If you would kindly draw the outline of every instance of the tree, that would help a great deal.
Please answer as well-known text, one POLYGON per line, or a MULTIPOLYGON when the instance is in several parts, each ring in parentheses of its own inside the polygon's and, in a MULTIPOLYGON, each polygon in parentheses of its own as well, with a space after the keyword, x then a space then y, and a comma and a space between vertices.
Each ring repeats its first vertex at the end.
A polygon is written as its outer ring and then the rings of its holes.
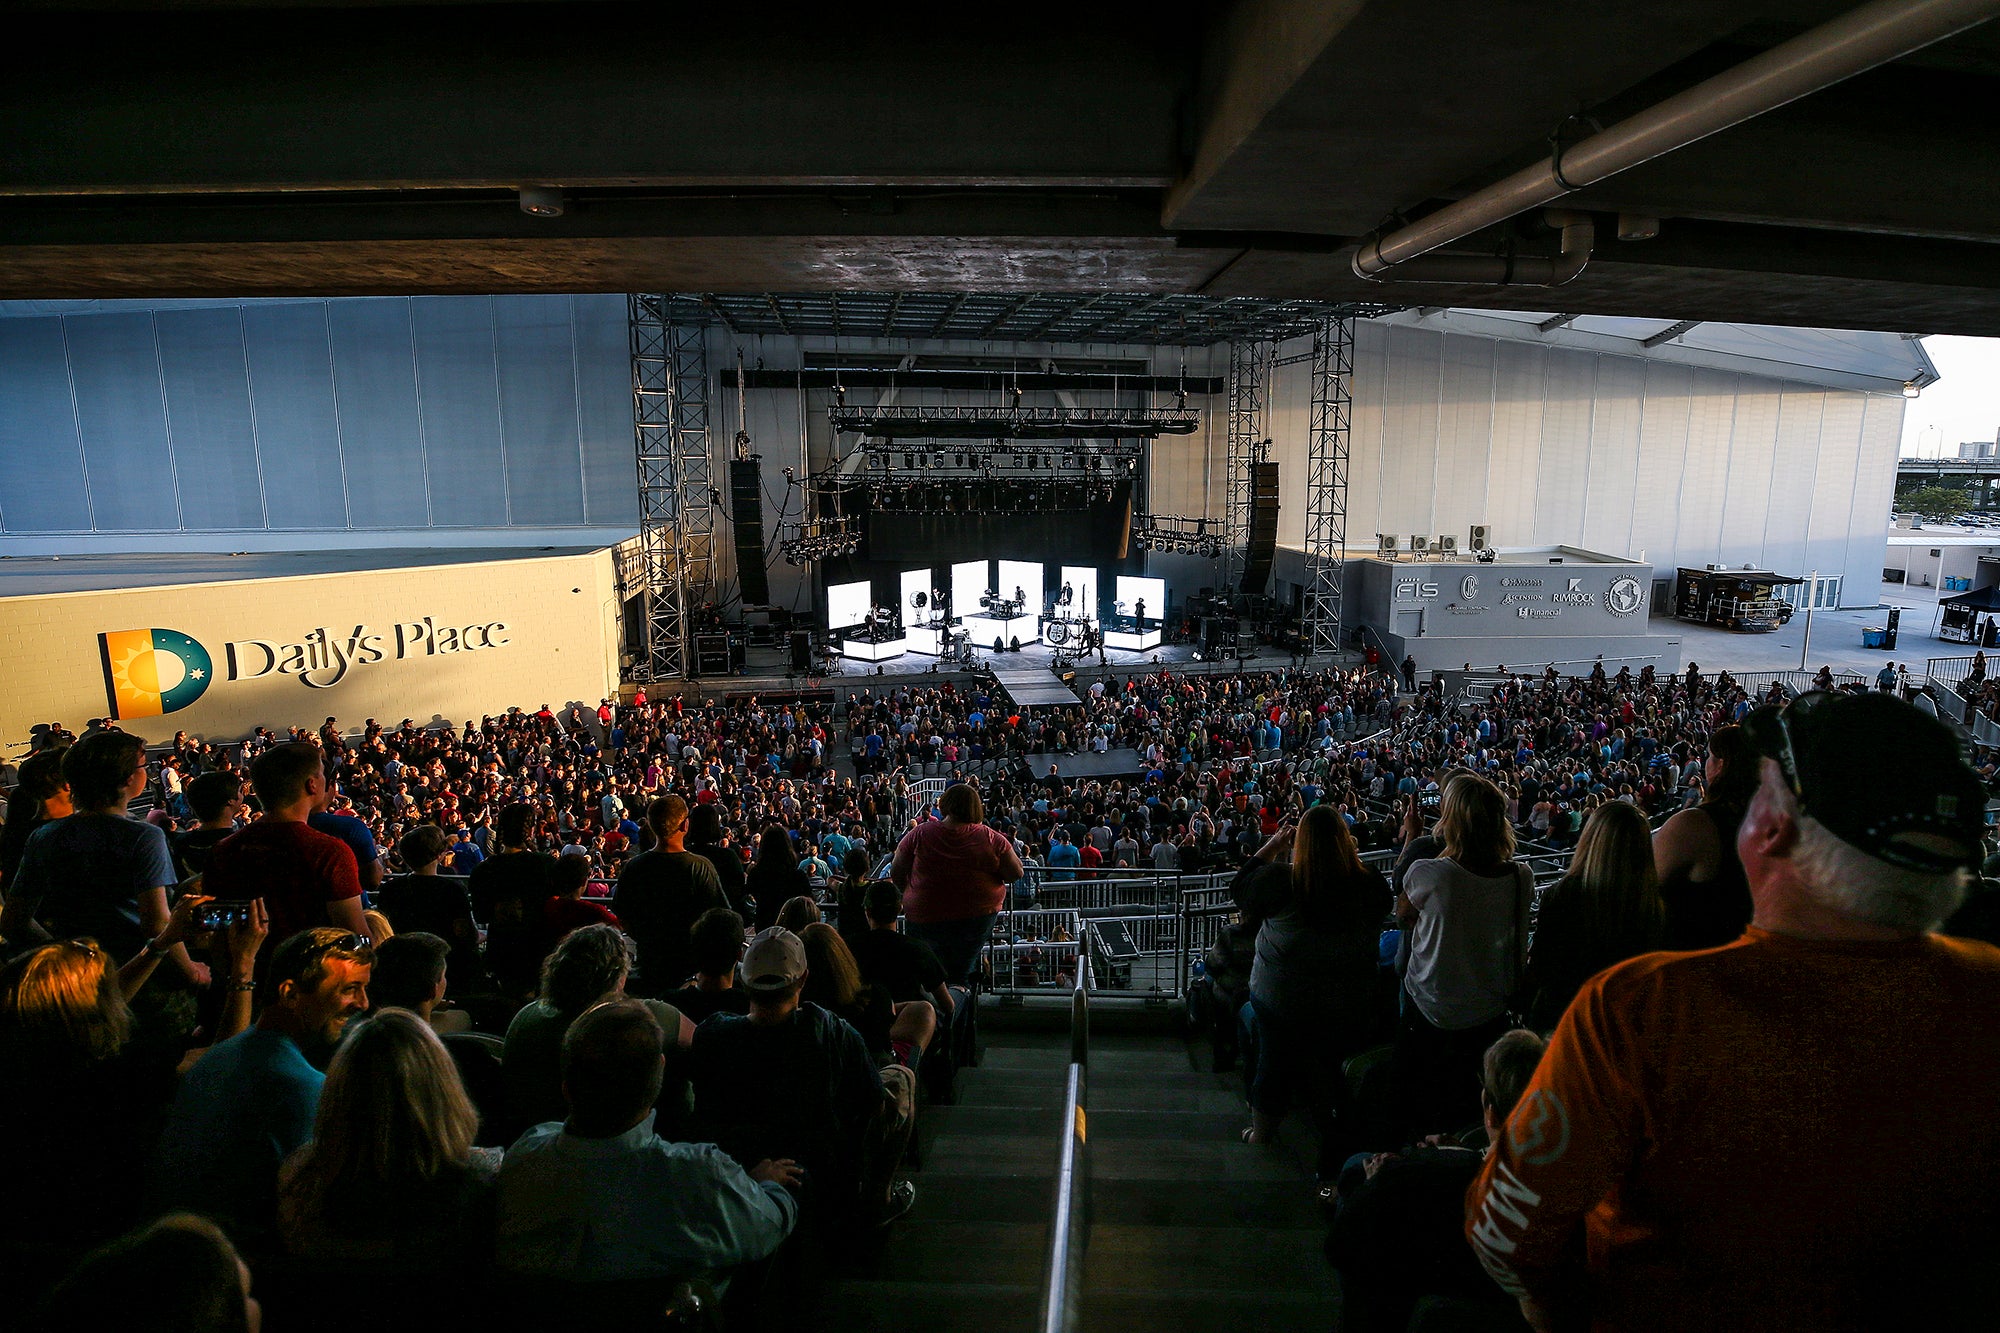
POLYGON ((1925 519, 1941 521, 1958 517, 1970 508, 1970 501, 1962 490, 1933 485, 1911 490, 1897 497, 1896 507, 1925 519))

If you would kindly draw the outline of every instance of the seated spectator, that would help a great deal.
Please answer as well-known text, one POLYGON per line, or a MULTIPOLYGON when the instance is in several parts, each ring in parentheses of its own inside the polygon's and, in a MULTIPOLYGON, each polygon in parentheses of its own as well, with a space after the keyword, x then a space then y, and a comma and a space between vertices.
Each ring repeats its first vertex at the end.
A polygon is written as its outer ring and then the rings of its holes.
POLYGON ((1642 813, 1623 801, 1612 801, 1591 813, 1566 875, 1541 895, 1524 980, 1526 1024, 1537 1032, 1550 1032, 1585 980, 1618 962, 1660 948, 1663 913, 1657 890, 1651 832, 1642 813))
POLYGON ((672 1142, 656 1133, 655 1110, 665 1078, 664 1033, 646 1004, 621 997, 593 1006, 562 1038, 561 1077, 568 1105, 567 1119, 531 1128, 507 1152, 499 1175, 497 1262, 509 1272, 583 1283, 642 1278, 681 1278, 723 1272, 772 1254, 794 1228, 798 1207, 790 1192, 801 1181, 797 1165, 789 1160, 759 1160, 747 1171, 713 1145, 672 1142))
POLYGON ((949 1021, 956 1009, 956 998, 947 984, 943 967, 930 947, 901 933, 898 925, 903 895, 891 880, 868 884, 863 902, 868 929, 850 940, 850 948, 865 983, 884 987, 897 1006, 928 1001, 938 1021, 949 1021))
POLYGON ((1507 1028, 1505 1012, 1520 982, 1526 955, 1533 887, 1532 869, 1513 858, 1514 836, 1502 793, 1487 779, 1463 774, 1443 790, 1437 829, 1441 855, 1412 864, 1396 902, 1396 916, 1410 934, 1409 963, 1403 986, 1405 997, 1393 1071, 1400 1128, 1415 1134, 1441 1124, 1470 1123, 1476 1112, 1471 1095, 1482 1054, 1507 1028))
POLYGON ((495 825, 500 852, 479 864, 466 879, 475 914, 489 927, 483 962, 503 994, 518 1000, 534 993, 546 951, 543 941, 543 906, 554 891, 556 858, 535 849, 537 809, 524 801, 503 806, 495 825))
POLYGON ((800 935, 806 926, 823 920, 819 906, 810 896, 800 895, 787 900, 780 909, 776 923, 779 927, 800 935))
MULTIPOLYGON (((115 958, 128 958, 167 928, 169 917, 168 888, 177 882, 166 838, 160 828, 127 817, 128 804, 146 788, 144 741, 121 731, 97 730, 63 752, 60 765, 76 812, 38 827, 27 841, 0 914, 0 932, 13 942, 30 943, 55 937, 92 938, 115 958)), ((183 944, 171 950, 169 983, 184 991, 209 984, 209 968, 191 958, 183 944)), ((191 1002, 169 1024, 183 1031, 193 1023, 191 1002)))
POLYGON ((842 873, 832 895, 836 906, 836 924, 852 949, 856 940, 870 928, 862 901, 869 882, 870 857, 864 849, 850 848, 844 856, 841 868, 842 873))
POLYGON ((887 989, 864 981, 854 957, 832 926, 814 921, 800 936, 805 952, 808 971, 802 998, 846 1020, 861 1034, 878 1066, 900 1065, 907 1071, 916 1070, 935 1030, 935 1012, 926 1000, 896 1006, 887 989))
POLYGON ((237 830, 236 821, 247 813, 242 777, 235 771, 202 773, 185 786, 184 798, 198 826, 170 837, 170 847, 178 877, 183 881, 206 871, 210 851, 237 830))
MULTIPOLYGON (((67 940, 39 946, 0 969, 0 1085, 9 1090, 0 1100, 0 1241, 83 1248, 102 1242, 137 1220, 144 1174, 174 1089, 182 1051, 176 1044, 135 1041, 129 998, 143 988, 173 945, 192 936, 194 915, 210 900, 190 894, 176 908, 165 930, 120 969, 93 939, 67 940)), ((233 928, 229 939, 235 975, 246 982, 263 931, 260 915, 233 928)), ((219 1019, 218 1037, 231 1037, 248 1026, 251 1005, 248 987, 233 984, 219 1019)))
POLYGON ((484 1264, 492 1246, 492 1183, 500 1161, 499 1150, 473 1148, 479 1118, 442 1043, 420 1015, 389 1007, 353 1025, 328 1067, 315 1118, 312 1141, 291 1156, 279 1173, 277 1226, 287 1251, 304 1257, 385 1270, 432 1273, 484 1264))
POLYGON ((753 903, 753 916, 757 929, 764 930, 775 924, 781 907, 792 898, 812 895, 809 877, 798 865, 790 834, 782 824, 768 823, 759 837, 754 858, 746 874, 746 891, 753 903))
POLYGON ((434 824, 420 824, 406 832, 397 843, 397 851, 409 872, 385 879, 373 901, 397 932, 423 932, 442 938, 450 944, 452 972, 464 992, 481 989, 484 973, 468 884, 462 877, 440 875, 438 865, 448 851, 446 836, 434 824))
POLYGON ((258 820, 211 849, 203 890, 219 899, 230 900, 264 896, 270 920, 272 941, 288 940, 302 932, 328 926, 362 937, 369 936, 356 858, 344 840, 308 827, 308 817, 319 808, 329 790, 319 748, 302 741, 274 746, 252 761, 251 782, 263 810, 258 820))
POLYGON ((658 841, 656 848, 626 861, 620 872, 613 904, 623 926, 638 946, 642 987, 646 994, 661 994, 679 987, 692 972, 690 934, 693 923, 706 910, 727 905, 714 867, 704 858, 684 849, 689 811, 684 799, 672 794, 655 799, 646 815, 658 841))
POLYGON ((742 918, 728 908, 717 908, 703 914, 691 932, 695 972, 690 984, 668 995, 666 1000, 697 1025, 714 1013, 748 1014, 749 992, 736 984, 736 970, 745 952, 745 933, 742 918))
POLYGON ((67 746, 39 750, 21 763, 15 788, 9 793, 5 823, 0 826, 0 895, 11 896, 13 880, 29 836, 43 825, 67 817, 74 811, 68 781, 62 776, 62 762, 67 746))
MULTIPOLYGON (((559 943, 544 964, 541 997, 521 1009, 508 1026, 502 1060, 510 1122, 518 1129, 562 1119, 561 1054, 564 1032, 592 1005, 624 996, 634 957, 634 944, 614 927, 593 924, 571 933, 559 943)), ((669 1126, 685 1122, 688 1106, 685 1063, 679 1053, 689 1048, 694 1026, 670 1004, 652 999, 645 1002, 675 1053, 661 1108, 669 1126)))
POLYGON ((154 1163, 153 1197, 164 1206, 185 1208, 215 1219, 241 1243, 255 1245, 268 1239, 275 1221, 276 1177, 283 1160, 310 1138, 324 1076, 314 1061, 325 1061, 350 1019, 366 1010, 373 952, 365 937, 324 926, 293 936, 273 951, 265 982, 270 997, 255 1026, 212 1048, 184 1079, 172 1103, 154 1163))
POLYGON ((223 1232, 207 1218, 183 1213, 166 1216, 89 1254, 51 1290, 27 1324, 32 1333, 99 1333, 110 1328, 125 1333, 260 1333, 262 1308, 252 1293, 252 1273, 223 1232))
POLYGON ((555 892, 544 905, 544 929, 549 948, 572 931, 588 925, 601 924, 619 927, 619 919, 610 909, 584 898, 585 887, 591 882, 593 866, 590 856, 571 853, 558 858, 555 880, 555 892))
POLYGON ((1464 1197, 1539 1064, 1545 1043, 1538 1034, 1518 1028, 1503 1035, 1483 1056, 1481 1086, 1485 1151, 1463 1148, 1444 1135, 1434 1134, 1424 1143, 1397 1153, 1374 1153, 1342 1173, 1339 1210, 1326 1242, 1327 1255, 1341 1276, 1343 1333, 1403 1333, 1419 1300, 1428 1294, 1472 1301, 1497 1309, 1496 1328, 1515 1327, 1510 1298, 1486 1275, 1464 1234, 1464 1197))
POLYGON ((800 995, 808 974, 803 944, 795 935, 775 928, 759 933, 747 950, 742 971, 752 1001, 748 1016, 717 1014, 698 1027, 691 1053, 698 1128, 739 1162, 755 1162, 774 1156, 794 1159, 810 1173, 809 1210, 816 1210, 819 1222, 836 1229, 857 1219, 884 1225, 907 1212, 916 1197, 913 1184, 891 1182, 909 1130, 856 1029, 800 995))
POLYGON ((1390 897, 1382 875, 1363 866, 1347 825, 1336 811, 1324 805, 1308 810, 1298 824, 1280 827, 1238 875, 1237 897, 1273 907, 1258 930, 1245 1010, 1245 1072, 1252 1111, 1252 1124, 1242 1135, 1244 1143, 1270 1144, 1293 1104, 1302 1102, 1319 1127, 1323 1180, 1344 1155, 1337 1139, 1354 1131, 1337 1116, 1344 1092, 1340 1065, 1375 1039, 1375 996, 1381 922, 1390 897))
POLYGON ((507 1128, 507 1097, 496 1037, 471 1032, 470 1017, 461 1009, 443 1008, 449 983, 449 951, 444 939, 426 932, 407 932, 375 945, 375 963, 370 983, 370 994, 375 1010, 406 1009, 423 1019, 439 1035, 480 1118, 480 1144, 500 1143, 507 1128))

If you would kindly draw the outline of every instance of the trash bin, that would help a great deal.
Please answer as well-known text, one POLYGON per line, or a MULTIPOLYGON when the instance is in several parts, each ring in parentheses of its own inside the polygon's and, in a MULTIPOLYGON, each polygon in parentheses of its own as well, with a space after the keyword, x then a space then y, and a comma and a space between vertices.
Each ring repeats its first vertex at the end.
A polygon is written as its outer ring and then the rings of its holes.
POLYGON ((1868 649, 1883 649, 1887 631, 1882 627, 1864 627, 1862 634, 1863 648, 1868 649))

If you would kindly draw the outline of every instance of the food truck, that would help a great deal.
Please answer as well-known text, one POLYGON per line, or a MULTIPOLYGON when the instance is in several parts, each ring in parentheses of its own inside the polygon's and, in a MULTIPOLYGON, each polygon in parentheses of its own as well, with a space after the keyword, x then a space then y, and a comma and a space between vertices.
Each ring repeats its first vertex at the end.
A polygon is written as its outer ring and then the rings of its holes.
POLYGON ((1767 632, 1775 630, 1790 620, 1794 607, 1777 595, 1775 589, 1803 584, 1803 579, 1760 570, 1711 567, 1700 569, 1681 567, 1678 572, 1675 618, 1702 624, 1711 624, 1746 632, 1767 632))

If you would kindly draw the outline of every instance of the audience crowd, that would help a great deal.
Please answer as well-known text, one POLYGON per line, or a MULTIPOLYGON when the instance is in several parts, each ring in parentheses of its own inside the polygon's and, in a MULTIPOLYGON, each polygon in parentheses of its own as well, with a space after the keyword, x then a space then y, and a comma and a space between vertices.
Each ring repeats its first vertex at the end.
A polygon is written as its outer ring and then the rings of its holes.
MULTIPOLYGON (((1945 1127, 1923 1126, 1912 1169, 1873 1128, 1836 1195, 1874 1203, 1900 1263, 1936 1236, 1989 1236, 1995 1157, 1973 1112, 1994 1107, 2000 951, 1938 938, 1982 852, 1984 788, 1935 723, 1883 695, 1765 709, 1726 675, 1604 673, 1478 676, 1472 689, 1342 670, 1105 677, 1066 707, 1023 712, 982 684, 886 684, 829 701, 665 701, 514 712, 456 726, 300 727, 223 746, 181 735, 160 755, 110 724, 46 730, 13 777, 1 838, 0 1213, 12 1286, 58 1328, 158 1284, 179 1328, 256 1327, 249 1261, 325 1266, 364 1286, 411 1278, 538 1299, 702 1281, 754 1318, 811 1256, 844 1255, 913 1207, 905 1166, 923 1096, 947 1101, 984 948, 1007 904, 1050 903, 1115 870, 1230 871, 1237 912, 1205 959, 1218 1068, 1242 1060, 1251 1145, 1271 1149, 1304 1111, 1352 1329, 1402 1328, 1424 1300, 1464 1303, 1488 1327, 1670 1327, 1675 1278, 1752 1324, 1761 1264, 1782 1263, 1816 1207, 1808 1155, 1838 1127, 1828 1095, 1938 1075, 1945 1127), (1750 1196, 1700 1197, 1736 1162, 1796 1213, 1760 1235, 1750 1196), (1109 755, 1094 777, 1063 776, 1066 759, 1109 755), (1540 889, 1530 851, 1562 875, 1540 889)), ((1849 1271, 1882 1224, 1835 1227, 1822 1255, 1778 1284, 1798 1309, 1857 1328, 1828 1292, 1880 1309, 1884 1290, 1849 1271)))

